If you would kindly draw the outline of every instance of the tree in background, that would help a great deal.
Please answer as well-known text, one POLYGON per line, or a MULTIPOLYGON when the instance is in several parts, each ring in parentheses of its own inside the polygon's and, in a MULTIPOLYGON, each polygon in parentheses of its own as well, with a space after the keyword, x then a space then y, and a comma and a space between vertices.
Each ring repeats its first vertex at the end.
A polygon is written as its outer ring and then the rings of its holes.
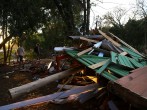
POLYGON ((78 5, 79 0, 74 1, 70 0, 49 0, 51 1, 45 0, 18 0, 20 1, 14 0, 2 0, 0 6, 0 17, 1 21, 0 24, 2 28, 3 37, 3 41, 0 45, 0 49, 1 48, 3 47, 4 51, 4 58, 6 63, 7 58, 5 45, 12 38, 18 38, 18 42, 20 43, 24 43, 24 42, 28 37, 32 38, 33 34, 37 34, 38 29, 42 29, 47 31, 48 28, 50 28, 50 32, 45 33, 44 39, 46 39, 51 42, 56 38, 56 35, 60 37, 62 36, 62 38, 68 35, 75 34, 78 32, 76 28, 82 19, 81 12, 81 4, 78 5), (47 34, 47 33, 53 33, 48 35, 47 34), (53 39, 51 38, 47 38, 49 37, 53 37, 53 39), (58 34, 55 33, 59 32, 58 33, 58 34), (56 29, 54 30, 51 29, 56 29))
POLYGON ((124 36, 124 22, 126 14, 126 10, 120 7, 116 7, 113 11, 114 12, 109 12, 105 15, 104 15, 103 19, 105 20, 104 24, 105 23, 108 25, 105 25, 109 27, 109 31, 110 31, 117 35, 123 39, 125 38, 123 38, 124 36))
POLYGON ((139 24, 141 25, 144 32, 144 49, 147 49, 147 1, 145 0, 136 0, 137 11, 140 16, 140 17, 142 20, 143 21, 139 24))

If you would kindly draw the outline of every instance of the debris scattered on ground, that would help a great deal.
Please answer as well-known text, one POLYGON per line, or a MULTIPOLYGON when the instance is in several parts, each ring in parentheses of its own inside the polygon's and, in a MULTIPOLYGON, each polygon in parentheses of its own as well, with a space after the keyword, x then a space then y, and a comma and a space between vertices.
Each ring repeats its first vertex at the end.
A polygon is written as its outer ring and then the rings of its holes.
POLYGON ((56 52, 56 56, 49 60, 46 59, 42 60, 27 62, 23 64, 21 70, 18 65, 16 69, 11 72, 7 72, 7 73, 4 77, 8 79, 10 74, 17 70, 20 72, 29 72, 33 76, 32 81, 12 88, 9 88, 9 92, 11 96, 12 100, 23 95, 26 95, 31 92, 40 88, 48 85, 52 83, 57 83, 56 88, 58 90, 51 94, 46 95, 31 99, 21 101, 6 105, 1 106, 0 110, 18 109, 22 109, 26 107, 30 107, 35 105, 40 106, 44 104, 48 105, 49 103, 60 104, 60 105, 70 103, 83 104, 92 99, 96 100, 97 109, 103 110, 107 110, 109 109, 113 110, 124 109, 130 109, 130 104, 134 110, 138 108, 147 108, 147 99, 146 88, 145 83, 147 80, 145 72, 147 71, 147 58, 131 46, 111 33, 107 34, 99 30, 100 35, 88 36, 69 36, 72 40, 77 40, 77 44, 75 43, 70 47, 55 47, 54 50, 56 52), (138 99, 141 101, 134 101, 138 99))

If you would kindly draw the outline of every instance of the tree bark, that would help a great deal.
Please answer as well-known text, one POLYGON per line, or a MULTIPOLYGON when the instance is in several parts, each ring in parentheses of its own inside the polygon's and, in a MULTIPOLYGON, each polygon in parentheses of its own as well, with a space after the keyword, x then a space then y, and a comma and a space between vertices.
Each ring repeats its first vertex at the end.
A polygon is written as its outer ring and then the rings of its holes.
POLYGON ((86 34, 88 35, 89 34, 89 30, 90 18, 90 0, 87 0, 87 17, 86 21, 87 19, 86 26, 86 34))

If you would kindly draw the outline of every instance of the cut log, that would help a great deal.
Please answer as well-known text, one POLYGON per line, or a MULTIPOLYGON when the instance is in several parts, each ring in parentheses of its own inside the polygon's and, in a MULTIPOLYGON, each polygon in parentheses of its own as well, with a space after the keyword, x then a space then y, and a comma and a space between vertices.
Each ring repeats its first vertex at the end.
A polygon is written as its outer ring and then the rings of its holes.
POLYGON ((47 102, 51 100, 58 99, 66 98, 71 95, 73 94, 77 94, 81 92, 85 92, 84 91, 98 88, 98 84, 91 84, 89 85, 77 88, 72 89, 67 91, 61 92, 56 93, 45 96, 43 96, 41 97, 28 100, 15 103, 7 105, 1 106, 0 105, 0 110, 10 110, 23 107, 32 105, 43 102, 47 102))
POLYGON ((10 89, 9 90, 10 93, 12 98, 18 97, 19 96, 24 93, 26 93, 41 87, 46 85, 54 81, 61 79, 70 75, 78 72, 81 71, 82 67, 76 67, 65 71, 63 71, 59 73, 57 73, 53 75, 46 77, 30 83, 17 87, 10 89))

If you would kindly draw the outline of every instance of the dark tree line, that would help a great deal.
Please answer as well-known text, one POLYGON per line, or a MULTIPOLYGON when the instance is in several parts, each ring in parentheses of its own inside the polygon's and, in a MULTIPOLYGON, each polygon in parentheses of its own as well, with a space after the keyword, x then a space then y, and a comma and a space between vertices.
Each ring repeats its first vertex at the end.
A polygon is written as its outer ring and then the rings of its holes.
POLYGON ((43 35, 45 39, 50 40, 50 39, 55 40, 52 38, 48 38, 53 36, 50 35, 55 35, 52 37, 56 38, 56 35, 60 36, 60 37, 64 35, 64 36, 78 34, 78 30, 77 27, 79 27, 82 23, 86 23, 84 25, 84 32, 88 32, 89 30, 89 25, 90 5, 90 0, 38 0, 1 0, 0 9, 0 26, 2 31, 1 36, 3 39, 3 41, 4 42, 0 43, 0 49, 3 48, 4 52, 4 62, 6 62, 9 55, 10 57, 11 55, 12 48, 9 41, 13 39, 13 45, 17 43, 18 45, 22 43, 29 37, 35 34, 40 29, 44 30, 43 31, 43 35), (9 50, 8 48, 6 52, 6 43, 10 44, 9 45, 9 50), (83 14, 81 14, 82 11, 86 11, 86 13, 83 18, 83 14), (50 31, 52 31, 55 33, 51 34, 49 33, 53 33, 50 31), (86 18, 86 22, 84 22, 85 20, 86 18))

